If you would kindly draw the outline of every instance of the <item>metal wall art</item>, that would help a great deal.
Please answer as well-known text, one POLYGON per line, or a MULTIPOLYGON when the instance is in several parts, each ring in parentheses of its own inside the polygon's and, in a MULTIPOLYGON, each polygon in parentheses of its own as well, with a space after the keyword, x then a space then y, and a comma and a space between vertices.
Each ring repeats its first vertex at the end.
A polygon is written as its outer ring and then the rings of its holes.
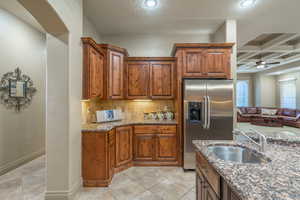
POLYGON ((16 68, 13 72, 9 72, 3 75, 1 79, 0 86, 0 103, 4 105, 5 107, 9 109, 13 109, 17 112, 19 112, 23 109, 27 108, 30 104, 32 100, 33 97, 37 91, 33 86, 33 82, 30 77, 22 73, 20 69, 16 68))

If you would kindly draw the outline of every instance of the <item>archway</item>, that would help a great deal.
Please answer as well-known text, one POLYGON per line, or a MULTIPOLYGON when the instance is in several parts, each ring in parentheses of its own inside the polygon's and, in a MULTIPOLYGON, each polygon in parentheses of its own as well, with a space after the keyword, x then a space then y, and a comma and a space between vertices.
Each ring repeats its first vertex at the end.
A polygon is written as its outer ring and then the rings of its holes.
POLYGON ((80 103, 81 95, 82 51, 80 39, 82 34, 82 0, 67 1, 27 0, 18 0, 36 19, 47 32, 47 54, 46 87, 46 169, 47 176, 45 199, 72 199, 78 189, 81 185, 81 155, 81 139, 80 135, 81 123, 81 107, 80 103))

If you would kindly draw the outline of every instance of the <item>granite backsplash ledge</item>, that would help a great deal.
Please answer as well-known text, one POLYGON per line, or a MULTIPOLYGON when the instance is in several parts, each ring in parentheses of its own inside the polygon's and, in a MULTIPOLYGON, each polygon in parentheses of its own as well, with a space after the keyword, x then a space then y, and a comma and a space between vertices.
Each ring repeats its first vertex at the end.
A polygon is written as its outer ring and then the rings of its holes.
POLYGON ((96 121, 96 111, 101 110, 121 109, 123 113, 123 119, 126 120, 136 121, 140 121, 144 120, 144 113, 157 112, 166 110, 174 112, 174 100, 159 100, 145 101, 123 100, 105 100, 93 99, 89 101, 82 101, 82 123, 87 124, 96 121))

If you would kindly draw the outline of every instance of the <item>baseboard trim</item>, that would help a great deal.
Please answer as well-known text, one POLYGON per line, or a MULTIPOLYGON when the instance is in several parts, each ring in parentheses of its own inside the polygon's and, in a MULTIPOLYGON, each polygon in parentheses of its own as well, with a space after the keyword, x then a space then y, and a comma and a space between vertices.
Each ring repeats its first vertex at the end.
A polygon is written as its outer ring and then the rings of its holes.
POLYGON ((82 180, 80 179, 79 181, 74 184, 73 185, 71 189, 67 191, 46 191, 45 196, 45 200, 73 200, 80 189, 82 184, 82 180))
POLYGON ((41 149, 41 150, 34 152, 28 155, 26 155, 14 161, 8 163, 2 166, 0 166, 0 175, 2 175, 10 171, 19 167, 24 164, 33 160, 45 154, 45 149, 41 149))

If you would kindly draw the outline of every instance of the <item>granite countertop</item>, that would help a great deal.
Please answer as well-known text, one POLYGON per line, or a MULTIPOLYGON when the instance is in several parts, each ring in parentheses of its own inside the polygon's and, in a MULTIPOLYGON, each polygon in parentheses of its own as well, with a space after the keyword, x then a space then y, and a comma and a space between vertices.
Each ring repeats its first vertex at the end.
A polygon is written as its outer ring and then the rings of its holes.
MULTIPOLYGON (((285 145, 296 144, 300 145, 300 130, 299 128, 299 132, 286 130, 287 131, 274 131, 270 132, 266 131, 258 131, 261 133, 267 138, 268 143, 272 143, 285 145)), ((250 131, 243 131, 250 137, 254 139, 258 139, 258 135, 250 131)))
POLYGON ((116 127, 130 125, 172 125, 177 124, 177 121, 175 120, 134 120, 123 120, 121 121, 112 122, 102 123, 95 123, 85 124, 82 126, 82 130, 83 132, 104 131, 109 131, 116 127))
POLYGON ((268 144, 267 150, 263 155, 272 160, 270 162, 260 164, 240 163, 220 160, 212 153, 208 151, 208 145, 215 144, 229 144, 246 146, 257 151, 257 147, 247 142, 229 141, 213 141, 209 140, 205 141, 197 140, 193 141, 196 151, 200 152, 206 157, 208 161, 224 179, 242 200, 300 200, 300 145, 289 146, 285 146, 274 144, 268 144))

